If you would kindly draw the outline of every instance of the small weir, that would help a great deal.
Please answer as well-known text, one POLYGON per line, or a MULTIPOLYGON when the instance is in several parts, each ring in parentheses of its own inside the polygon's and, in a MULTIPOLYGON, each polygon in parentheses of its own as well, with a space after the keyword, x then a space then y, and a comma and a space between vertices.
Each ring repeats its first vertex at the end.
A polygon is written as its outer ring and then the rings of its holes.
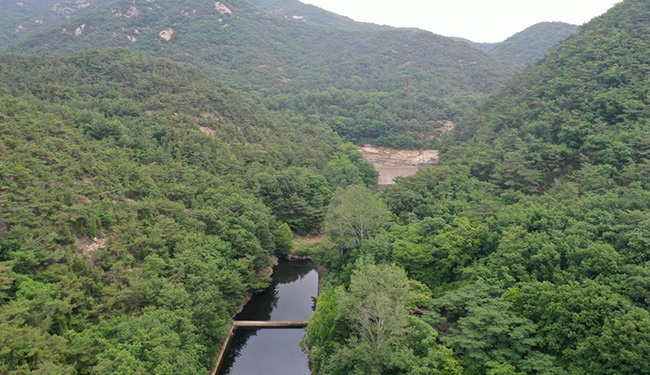
POLYGON ((236 328, 242 327, 255 328, 303 328, 307 326, 308 322, 306 321, 234 321, 232 325, 236 328))
POLYGON ((302 351, 300 344, 303 339, 308 319, 314 308, 313 297, 318 293, 318 274, 312 261, 281 261, 274 269, 271 286, 264 291, 254 295, 241 312, 236 316, 230 331, 230 337, 216 361, 222 365, 212 371, 211 375, 248 375, 252 374, 283 375, 311 375, 307 354, 302 351))

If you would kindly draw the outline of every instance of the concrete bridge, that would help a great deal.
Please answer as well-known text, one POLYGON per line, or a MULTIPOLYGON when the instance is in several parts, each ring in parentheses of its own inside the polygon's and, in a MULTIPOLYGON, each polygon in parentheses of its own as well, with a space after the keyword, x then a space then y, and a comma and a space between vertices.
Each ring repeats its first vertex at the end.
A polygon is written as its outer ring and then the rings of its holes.
POLYGON ((232 325, 236 328, 242 327, 255 328, 303 328, 307 326, 308 322, 306 321, 234 321, 232 325))

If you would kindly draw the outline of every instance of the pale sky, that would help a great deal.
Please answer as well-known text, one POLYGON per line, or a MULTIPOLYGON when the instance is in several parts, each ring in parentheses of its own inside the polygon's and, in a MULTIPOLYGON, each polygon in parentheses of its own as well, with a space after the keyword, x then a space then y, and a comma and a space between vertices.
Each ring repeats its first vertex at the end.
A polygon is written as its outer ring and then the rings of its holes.
POLYGON ((415 27, 430 31, 439 35, 461 37, 477 42, 500 42, 536 23, 558 21, 581 25, 604 13, 621 0, 411 0, 299 0, 304 3, 311 4, 335 13, 346 16, 355 20, 399 27, 415 27))

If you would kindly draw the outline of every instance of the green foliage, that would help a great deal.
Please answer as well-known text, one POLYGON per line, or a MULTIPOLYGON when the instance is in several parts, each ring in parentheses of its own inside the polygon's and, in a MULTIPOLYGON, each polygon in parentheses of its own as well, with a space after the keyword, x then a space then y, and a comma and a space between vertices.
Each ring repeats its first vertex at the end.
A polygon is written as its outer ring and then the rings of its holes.
MULTIPOLYGON (((417 145, 432 134, 418 133, 440 118, 453 118, 500 81, 491 64, 458 43, 413 30, 358 29, 350 40, 344 25, 335 30, 290 24, 295 21, 259 14, 245 1, 230 3, 236 13, 214 23, 212 3, 198 9, 196 19, 183 13, 185 2, 161 4, 160 15, 144 10, 140 17, 114 18, 109 31, 106 12, 89 12, 87 34, 49 33, 46 41, 26 36, 21 46, 62 50, 132 43, 112 37, 116 26, 125 32, 149 24, 133 47, 194 64, 242 88, 282 117, 282 121, 197 71, 123 50, 93 51, 66 57, 0 56, 0 329, 0 372, 9 374, 206 373, 226 326, 246 293, 265 287, 270 280, 259 271, 289 250, 294 234, 326 234, 312 255, 328 267, 328 280, 308 329, 306 343, 318 374, 648 374, 650 307, 650 201, 648 111, 648 1, 626 0, 591 22, 463 119, 442 146, 442 163, 375 193, 365 186, 373 184, 377 174, 351 144, 342 145, 330 126, 350 140, 417 145), (156 33, 174 21, 177 29, 170 43, 160 41, 156 33), (430 42, 458 51, 461 55, 428 54, 430 42), (463 67, 471 76, 453 74, 458 59, 485 62, 463 67), (410 98, 402 90, 405 77, 412 77, 410 98), (182 45, 206 46, 189 55, 182 45), (293 32, 295 45, 279 42, 293 32), (202 27, 204 35, 189 32, 202 27)), ((132 5, 118 1, 110 5, 127 9, 132 5)))
POLYGON ((0 332, 5 340, 0 349, 0 372, 8 374, 41 373, 64 374, 205 373, 211 365, 230 320, 246 294, 266 287, 271 280, 259 270, 270 266, 272 254, 286 254, 291 247, 292 231, 279 217, 289 211, 277 198, 290 190, 305 204, 289 218, 304 223, 305 231, 317 231, 332 193, 321 171, 341 142, 328 134, 318 136, 281 121, 197 71, 123 50, 91 51, 66 57, 0 55, 0 151, 3 155, 0 171, 0 332), (263 194, 248 171, 251 166, 265 176, 277 176, 281 189, 277 196, 263 194))
POLYGON ((275 217, 289 225, 290 229, 299 235, 315 234, 319 229, 325 216, 327 206, 332 195, 331 190, 325 177, 307 168, 290 167, 283 170, 271 173, 255 173, 252 177, 251 182, 255 191, 272 210, 275 217))
POLYGON ((411 276, 433 288, 452 283, 460 279, 464 268, 483 256, 483 252, 487 245, 488 227, 479 223, 473 223, 466 218, 457 218, 449 225, 445 224, 431 232, 431 227, 427 225, 434 221, 430 220, 411 224, 405 229, 406 233, 399 228, 394 228, 393 233, 396 238, 393 250, 393 259, 405 268, 411 276))
POLYGON ((276 246, 275 251, 276 255, 284 256, 288 255, 291 251, 293 247, 293 241, 294 235, 290 228, 286 223, 282 223, 277 227, 273 233, 275 245, 276 246))
POLYGON ((343 190, 339 190, 335 195, 331 203, 325 222, 325 235, 336 251, 340 254, 341 258, 346 258, 350 250, 360 247, 364 241, 370 239, 378 230, 387 225, 389 218, 389 212, 382 201, 375 196, 372 191, 362 185, 352 185, 343 190))
POLYGON ((447 322, 454 322, 446 329, 450 332, 441 340, 461 356, 466 374, 503 373, 533 373, 556 374, 564 373, 555 363, 554 357, 536 351, 541 341, 537 334, 537 326, 530 320, 515 314, 509 304, 497 295, 498 290, 482 283, 475 283, 452 292, 435 301, 435 304, 447 322))
POLYGON ((340 146, 327 165, 324 173, 332 189, 343 188, 352 185, 361 185, 372 186, 377 183, 378 173, 371 162, 365 160, 357 148, 353 144, 347 143, 340 146))
POLYGON ((330 289, 318 300, 317 309, 312 318, 308 330, 308 340, 311 356, 316 369, 320 374, 381 374, 385 373, 404 374, 419 374, 423 373, 444 374, 461 374, 462 370, 458 363, 452 358, 450 351, 436 343, 437 334, 429 325, 411 314, 409 300, 413 290, 404 270, 397 266, 386 264, 376 264, 360 258, 355 264, 348 289, 330 289))
MULTIPOLYGON (((332 284, 341 284, 337 298, 347 329, 317 345, 322 373, 362 373, 361 365, 366 373, 403 373, 398 364, 411 363, 403 348, 413 349, 418 362, 424 358, 422 346, 441 354, 446 350, 455 366, 468 374, 634 374, 647 373, 650 270, 648 266, 650 191, 647 176, 648 83, 650 2, 627 0, 581 28, 579 32, 552 50, 538 65, 529 69, 470 113, 443 142, 441 163, 383 189, 379 195, 393 214, 393 222, 375 237, 350 252, 349 261, 365 257, 383 263, 383 267, 403 266, 407 275, 428 288, 417 295, 433 295, 432 303, 423 298, 414 317, 421 332, 430 332, 425 344, 406 333, 393 335, 388 342, 397 342, 403 337, 400 349, 392 349, 392 363, 385 363, 381 354, 373 363, 365 356, 374 347, 355 335, 353 315, 365 316, 351 303, 370 299, 375 286, 365 282, 364 293, 352 293, 361 273, 374 266, 362 262, 343 264, 329 279, 332 284)), ((374 276, 374 284, 393 278, 388 270, 374 276)))
POLYGON ((458 124, 452 140, 461 150, 450 147, 447 152, 458 155, 460 151, 475 176, 503 187, 530 193, 537 192, 574 173, 581 182, 601 189, 612 181, 618 184, 627 184, 644 179, 630 178, 626 171, 647 165, 645 141, 640 140, 646 133, 648 113, 647 78, 648 56, 648 26, 638 20, 649 15, 647 5, 642 1, 627 1, 625 5, 616 6, 608 13, 594 20, 576 35, 552 50, 534 69, 529 69, 484 103, 458 124), (598 167, 598 172, 592 169, 588 176, 585 167, 590 165, 598 167))
POLYGON ((579 26, 560 22, 541 22, 531 26, 499 43, 470 43, 475 47, 504 59, 518 62, 522 64, 531 64, 544 57, 552 47, 578 32, 579 26))
POLYGON ((196 328, 192 325, 187 313, 182 311, 175 312, 162 309, 150 309, 145 310, 141 316, 136 317, 120 318, 100 324, 98 328, 100 339, 107 347, 97 355, 97 364, 90 370, 95 374, 110 374, 121 373, 142 374, 146 373, 167 374, 195 374, 205 371, 200 361, 205 348, 197 343, 196 328))

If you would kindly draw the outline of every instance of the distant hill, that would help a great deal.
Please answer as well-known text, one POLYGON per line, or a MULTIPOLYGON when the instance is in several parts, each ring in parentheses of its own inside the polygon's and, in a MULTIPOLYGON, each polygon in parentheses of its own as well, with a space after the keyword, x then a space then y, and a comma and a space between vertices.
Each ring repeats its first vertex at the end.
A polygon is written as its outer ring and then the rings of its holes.
POLYGON ((613 183, 627 184, 634 180, 650 187, 646 172, 650 166, 648 154, 650 135, 648 128, 650 101, 648 94, 650 61, 650 23, 650 7, 647 1, 628 0, 616 6, 604 15, 594 19, 577 34, 569 38, 553 49, 534 67, 525 71, 478 107, 455 128, 454 137, 458 149, 447 154, 447 159, 463 149, 475 174, 500 186, 531 192, 551 186, 555 180, 577 175, 593 177, 594 186, 608 186, 613 183))
POLYGON ((549 49, 561 41, 574 34, 578 31, 579 26, 561 22, 541 22, 515 34, 502 42, 496 43, 478 43, 467 41, 472 45, 479 49, 492 54, 502 59, 527 65, 533 63, 543 57, 549 49))
POLYGON ((514 64, 507 63, 460 42, 419 30, 360 25, 351 31, 346 20, 295 1, 287 1, 287 14, 277 13, 280 2, 260 2, 271 14, 248 1, 240 0, 212 3, 199 3, 189 0, 173 2, 117 0, 82 14, 73 14, 56 25, 17 40, 8 47, 8 51, 26 53, 67 53, 92 48, 123 47, 142 51, 197 67, 228 85, 253 94, 268 107, 282 112, 289 119, 327 124, 349 140, 357 143, 372 142, 406 147, 425 146, 446 120, 454 120, 516 72, 514 64), (319 15, 319 21, 310 22, 287 15, 302 12, 319 15), (333 26, 324 19, 339 20, 338 26, 333 26))

